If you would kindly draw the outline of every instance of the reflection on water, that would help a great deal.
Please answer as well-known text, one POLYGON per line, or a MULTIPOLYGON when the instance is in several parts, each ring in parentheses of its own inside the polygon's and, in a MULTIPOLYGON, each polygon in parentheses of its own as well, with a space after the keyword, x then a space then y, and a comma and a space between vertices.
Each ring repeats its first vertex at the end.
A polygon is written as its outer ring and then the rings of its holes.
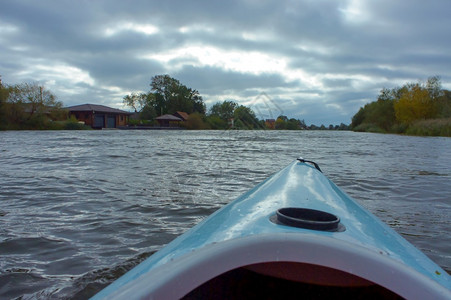
POLYGON ((97 291, 204 218, 300 156, 318 162, 324 173, 351 196, 400 233, 444 268, 451 271, 450 237, 451 213, 450 181, 451 171, 451 138, 425 138, 343 132, 202 131, 72 131, 68 132, 0 132, 0 271, 0 298, 28 297, 85 298, 97 291))

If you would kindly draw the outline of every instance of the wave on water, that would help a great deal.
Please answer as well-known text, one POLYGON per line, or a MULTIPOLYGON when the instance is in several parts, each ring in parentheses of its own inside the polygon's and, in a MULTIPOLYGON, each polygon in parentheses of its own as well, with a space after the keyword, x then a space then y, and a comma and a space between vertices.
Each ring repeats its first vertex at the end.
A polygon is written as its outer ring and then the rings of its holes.
POLYGON ((0 182, 0 298, 39 299, 85 299, 94 294, 172 240, 220 208, 282 168, 300 156, 317 162, 325 174, 342 189, 424 252, 447 271, 451 270, 450 244, 451 208, 449 178, 451 162, 451 140, 344 132, 270 131, 72 131, 68 132, 0 132, 0 182))

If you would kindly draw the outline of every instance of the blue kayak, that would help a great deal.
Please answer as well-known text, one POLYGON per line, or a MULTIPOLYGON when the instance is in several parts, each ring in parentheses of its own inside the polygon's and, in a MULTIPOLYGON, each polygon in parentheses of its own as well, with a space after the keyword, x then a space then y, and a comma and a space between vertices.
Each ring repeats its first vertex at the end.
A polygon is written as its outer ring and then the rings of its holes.
POLYGON ((333 298, 410 299, 451 299, 451 279, 450 275, 389 227, 348 196, 324 175, 317 164, 302 159, 298 159, 257 186, 222 208, 151 256, 93 297, 93 299, 253 299, 302 298, 329 299, 333 298))

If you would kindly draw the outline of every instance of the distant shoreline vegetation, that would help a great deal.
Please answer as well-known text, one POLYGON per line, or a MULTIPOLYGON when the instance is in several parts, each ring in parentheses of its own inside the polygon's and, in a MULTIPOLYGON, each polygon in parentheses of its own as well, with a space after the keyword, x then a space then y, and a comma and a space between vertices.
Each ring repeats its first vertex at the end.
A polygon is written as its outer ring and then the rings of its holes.
MULTIPOLYGON (((230 100, 216 103, 207 111, 205 103, 197 90, 188 87, 168 75, 157 75, 151 78, 149 93, 133 93, 123 98, 123 104, 133 109, 135 118, 130 120, 130 125, 157 125, 157 116, 182 112, 186 113, 190 116, 179 125, 187 129, 200 130, 204 129, 221 130, 231 129, 246 130, 348 130, 363 132, 388 133, 427 136, 444 136, 451 137, 451 92, 441 88, 440 76, 432 76, 425 82, 410 83, 390 89, 382 88, 377 100, 363 106, 352 118, 351 124, 308 126, 304 120, 296 119, 281 115, 274 119, 260 120, 251 108, 230 100)), ((0 130, 71 130, 92 129, 73 118, 69 118, 68 112, 52 93, 36 83, 24 83, 12 85, 3 85, 0 80, 0 130)))
POLYGON ((371 102, 360 108, 358 112, 354 115, 350 126, 353 131, 383 133, 390 133, 423 136, 442 136, 451 137, 451 92, 447 90, 442 89, 439 75, 428 78, 427 82, 407 83, 400 87, 396 87, 391 89, 383 88, 380 93, 376 101, 371 102))
POLYGON ((227 100, 215 103, 208 111, 199 92, 182 84, 180 81, 167 75, 157 75, 152 77, 150 85, 151 89, 149 93, 131 93, 123 98, 124 105, 132 108, 137 116, 137 119, 131 121, 132 124, 140 124, 157 125, 156 119, 158 115, 174 114, 178 112, 183 112, 189 114, 189 118, 180 125, 188 129, 201 129, 224 130, 228 129, 249 130, 259 130, 263 129, 278 130, 348 130, 349 126, 344 124, 324 126, 306 125, 304 120, 289 118, 283 114, 274 119, 259 119, 251 108, 247 106, 241 105, 232 100, 227 100))
MULTIPOLYGON (((132 118, 128 119, 130 127, 139 126, 158 127, 157 116, 170 115, 181 112, 190 115, 187 119, 176 125, 187 129, 200 130, 204 129, 219 130, 233 129, 238 130, 349 130, 349 126, 345 124, 335 125, 306 125, 304 120, 289 118, 285 115, 281 115, 274 119, 260 120, 251 108, 237 103, 232 100, 227 100, 214 104, 208 111, 202 97, 197 90, 187 87, 178 80, 167 75, 157 75, 151 78, 150 89, 149 93, 132 93, 123 97, 123 104, 135 111, 132 118)), ((35 83, 24 83, 9 85, 2 84, 0 77, 0 130, 79 130, 92 128, 78 121, 74 116, 69 117, 69 112, 64 109, 62 101, 57 101, 57 97, 44 87, 35 83)))
POLYGON ((89 129, 89 127, 80 123, 74 118, 68 118, 68 112, 63 108, 63 104, 48 90, 36 83, 25 83, 10 85, 3 85, 0 77, 0 130, 52 130, 89 129))

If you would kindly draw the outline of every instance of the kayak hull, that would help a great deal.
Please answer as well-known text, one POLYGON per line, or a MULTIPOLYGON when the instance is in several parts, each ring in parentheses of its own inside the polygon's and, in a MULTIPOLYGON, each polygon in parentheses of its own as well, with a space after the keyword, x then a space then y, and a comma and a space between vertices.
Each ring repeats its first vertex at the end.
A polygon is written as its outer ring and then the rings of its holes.
MULTIPOLYGON (((380 287, 383 291, 409 299, 451 299, 451 283, 450 276, 421 252, 349 197, 319 171, 308 164, 296 161, 291 164, 220 210, 169 244, 95 296, 94 299, 131 299, 176 299, 195 294, 203 286, 234 270, 300 283, 318 287, 335 287, 347 290, 380 287), (300 228, 278 222, 278 211, 283 208, 308 209, 337 216, 340 225, 334 230, 300 228)), ((225 284, 230 286, 230 280, 225 284)))

